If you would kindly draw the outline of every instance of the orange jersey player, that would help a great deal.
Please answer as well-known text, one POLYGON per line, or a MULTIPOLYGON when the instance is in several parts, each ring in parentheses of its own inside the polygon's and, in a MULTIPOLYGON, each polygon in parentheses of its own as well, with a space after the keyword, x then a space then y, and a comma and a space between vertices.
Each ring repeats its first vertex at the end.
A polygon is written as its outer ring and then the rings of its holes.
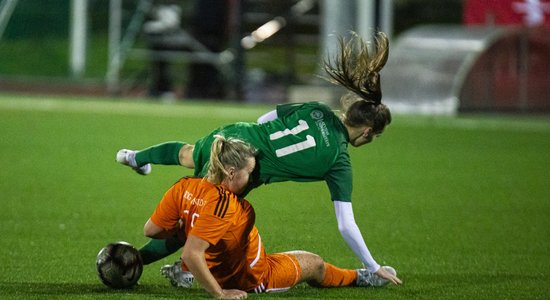
POLYGON ((182 252, 182 268, 188 269, 205 290, 215 297, 222 299, 245 299, 248 292, 265 292, 286 290, 301 282, 307 282, 312 285, 325 287, 346 286, 381 286, 391 282, 398 284, 402 282, 395 275, 395 270, 390 267, 383 267, 389 278, 383 278, 364 269, 354 270, 341 269, 323 261, 318 255, 303 251, 295 251, 266 255, 259 233, 255 225, 255 211, 248 201, 236 196, 246 188, 255 166, 255 151, 248 144, 236 139, 226 139, 217 135, 212 145, 208 172, 206 178, 183 178, 168 190, 144 227, 145 236, 156 238, 164 238, 178 234, 185 240, 182 252))
POLYGON ((264 271, 266 267, 266 255, 258 231, 254 225, 255 219, 254 210, 249 202, 243 199, 238 199, 236 195, 230 192, 224 186, 217 186, 201 178, 183 178, 173 186, 165 195, 150 218, 153 223, 167 230, 180 227, 178 220, 182 220, 182 228, 185 232, 185 237, 192 236, 201 239, 210 245, 204 254, 208 268, 221 286, 249 290, 254 290, 265 276, 264 271))

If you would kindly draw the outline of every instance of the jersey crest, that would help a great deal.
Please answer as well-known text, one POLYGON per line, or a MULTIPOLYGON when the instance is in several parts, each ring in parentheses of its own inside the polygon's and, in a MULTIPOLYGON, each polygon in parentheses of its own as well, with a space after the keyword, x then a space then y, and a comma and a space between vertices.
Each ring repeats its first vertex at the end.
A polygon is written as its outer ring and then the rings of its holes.
POLYGON ((322 111, 318 110, 313 110, 310 114, 311 118, 315 120, 318 120, 323 119, 324 115, 322 111))

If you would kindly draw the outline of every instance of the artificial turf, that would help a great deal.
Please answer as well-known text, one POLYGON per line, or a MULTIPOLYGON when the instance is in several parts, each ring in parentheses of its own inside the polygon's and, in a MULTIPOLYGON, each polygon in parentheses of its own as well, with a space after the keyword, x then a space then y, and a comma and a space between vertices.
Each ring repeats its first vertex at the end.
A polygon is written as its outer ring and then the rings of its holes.
MULTIPOLYGON (((285 293, 249 296, 253 299, 276 298, 309 299, 541 299, 550 298, 550 118, 527 116, 463 115, 448 117, 395 115, 392 125, 373 144, 350 150, 354 171, 354 205, 355 218, 372 253, 379 263, 394 266, 404 285, 381 288, 354 288, 320 289, 301 285, 285 293)), ((119 148, 138 149, 168 140, 194 141, 217 126, 237 121, 252 121, 272 106, 203 102, 183 102, 173 105, 142 101, 0 95, 0 267, 0 299, 43 298, 93 299, 209 298, 199 287, 189 290, 173 289, 159 274, 159 267, 178 258, 178 254, 145 267, 139 286, 128 291, 113 291, 102 285, 95 272, 95 257, 100 248, 112 241, 125 240, 139 247, 148 240, 142 236, 142 227, 165 191, 180 177, 192 173, 180 167, 154 166, 152 175, 140 176, 113 161, 119 148)), ((256 209, 258 226, 267 252, 302 249, 317 253, 333 264, 348 268, 360 267, 359 262, 340 236, 326 185, 320 183, 278 183, 257 188, 248 197, 256 209)))

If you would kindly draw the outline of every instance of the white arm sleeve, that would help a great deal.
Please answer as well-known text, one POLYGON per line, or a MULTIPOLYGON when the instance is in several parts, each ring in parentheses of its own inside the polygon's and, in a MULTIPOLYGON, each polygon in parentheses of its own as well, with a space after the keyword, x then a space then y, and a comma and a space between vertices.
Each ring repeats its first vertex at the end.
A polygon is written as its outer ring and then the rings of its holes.
POLYGON ((380 268, 380 265, 375 261, 366 245, 359 229, 355 221, 351 202, 338 201, 333 201, 339 230, 343 238, 366 267, 367 267, 368 271, 374 273, 380 268))
POLYGON ((261 116, 257 119, 257 123, 259 124, 266 123, 266 122, 274 120, 278 118, 277 114, 277 110, 273 110, 271 111, 266 113, 261 116))

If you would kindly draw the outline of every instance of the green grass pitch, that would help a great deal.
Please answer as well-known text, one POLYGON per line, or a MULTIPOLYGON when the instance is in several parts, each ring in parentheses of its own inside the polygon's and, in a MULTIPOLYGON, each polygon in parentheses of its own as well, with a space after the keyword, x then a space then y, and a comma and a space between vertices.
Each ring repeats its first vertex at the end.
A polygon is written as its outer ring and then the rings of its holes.
MULTIPOLYGON (((354 167, 354 208, 356 220, 374 257, 381 263, 394 266, 405 285, 377 289, 366 288, 315 289, 302 284, 286 293, 267 295, 250 295, 251 299, 285 298, 300 299, 550 299, 550 119, 546 117, 522 117, 475 115, 455 117, 419 117, 397 115, 383 136, 372 144, 350 151, 354 167)), ((262 105, 186 102, 176 105, 163 105, 145 101, 81 99, 3 95, 0 100, 0 299, 128 299, 209 298, 201 289, 179 290, 172 288, 158 272, 161 265, 175 261, 180 253, 146 267, 138 287, 128 291, 112 291, 101 284, 95 272, 95 257, 100 248, 112 241, 125 240, 139 247, 147 241, 142 234, 142 227, 165 191, 180 177, 192 173, 180 167, 154 166, 152 175, 140 176, 114 162, 116 150, 127 147, 136 149, 168 140, 194 141, 217 126, 237 121, 251 121, 273 107, 262 105)), ((359 263, 338 232, 332 206, 325 183, 281 183, 261 187, 248 195, 257 212, 257 224, 268 252, 302 249, 318 253, 328 261, 341 267, 358 268, 359 263)))

